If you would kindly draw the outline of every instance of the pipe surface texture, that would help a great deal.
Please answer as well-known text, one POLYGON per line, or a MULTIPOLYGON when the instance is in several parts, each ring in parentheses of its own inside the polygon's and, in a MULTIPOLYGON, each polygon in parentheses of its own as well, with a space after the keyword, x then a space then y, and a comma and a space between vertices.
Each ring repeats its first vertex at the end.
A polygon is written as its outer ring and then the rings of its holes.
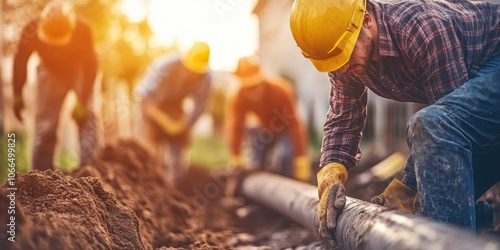
MULTIPOLYGON (((498 238, 474 234, 467 230, 451 225, 437 222, 430 219, 409 214, 380 206, 353 198, 347 196, 347 202, 343 212, 338 217, 335 235, 340 249, 444 249, 462 249, 466 250, 477 249, 483 249, 487 250, 500 249, 500 242, 498 238)), ((240 184, 240 191, 243 196, 277 211, 316 232, 318 227, 317 220, 317 208, 319 203, 316 186, 297 181, 267 172, 255 172, 244 178, 240 184)))

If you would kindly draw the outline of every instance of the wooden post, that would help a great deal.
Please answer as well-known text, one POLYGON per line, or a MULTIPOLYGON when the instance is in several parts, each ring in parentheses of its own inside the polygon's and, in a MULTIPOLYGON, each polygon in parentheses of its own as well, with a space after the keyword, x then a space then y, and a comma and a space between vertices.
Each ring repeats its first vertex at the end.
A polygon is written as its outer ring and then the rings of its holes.
MULTIPOLYGON (((437 222, 426 218, 397 211, 352 198, 348 196, 345 208, 338 218, 337 227, 334 233, 340 249, 457 249, 500 249, 500 242, 497 238, 480 235, 476 235, 471 232, 452 225, 437 222)), ((316 232, 318 227, 317 222, 317 212, 319 201, 317 195, 317 187, 267 172, 255 172, 243 178, 239 190, 242 195, 256 202, 269 207, 277 211, 316 232)))

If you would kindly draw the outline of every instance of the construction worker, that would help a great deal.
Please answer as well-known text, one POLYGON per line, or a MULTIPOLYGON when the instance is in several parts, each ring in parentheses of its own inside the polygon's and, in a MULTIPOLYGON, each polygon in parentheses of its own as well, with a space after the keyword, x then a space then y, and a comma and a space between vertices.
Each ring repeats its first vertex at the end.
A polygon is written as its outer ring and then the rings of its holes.
POLYGON ((72 114, 78 126, 80 141, 80 163, 82 164, 89 160, 97 147, 98 135, 95 115, 91 109, 91 95, 98 67, 96 54, 93 43, 91 29, 88 23, 76 15, 73 7, 69 2, 53 1, 46 5, 39 16, 27 24, 22 32, 14 59, 13 74, 14 112, 18 120, 22 122, 22 111, 24 107, 22 91, 27 75, 27 63, 32 53, 36 51, 40 58, 40 63, 37 68, 37 81, 35 98, 35 128, 32 157, 32 168, 40 170, 54 169, 53 159, 55 146, 57 139, 57 130, 61 108, 66 95, 71 90, 75 91, 78 99, 72 114))
POLYGON ((346 202, 343 184, 348 177, 348 171, 356 165, 360 157, 359 145, 367 112, 367 87, 380 96, 399 101, 430 104, 410 117, 406 132, 410 153, 406 161, 402 180, 393 180, 383 193, 372 200, 379 204, 414 213, 414 203, 419 193, 422 215, 441 221, 475 229, 475 201, 488 189, 500 179, 500 171, 496 170, 500 155, 500 5, 478 1, 412 0, 384 2, 376 0, 353 0, 341 1, 319 0, 296 0, 291 13, 290 24, 293 36, 303 55, 308 58, 319 71, 329 72, 331 87, 330 106, 325 124, 320 169, 317 174, 320 203, 318 214, 320 235, 331 244, 335 244, 332 233, 336 226, 336 219, 346 202))
POLYGON ((240 58, 235 74, 240 81, 240 87, 229 102, 227 126, 231 157, 230 166, 243 166, 243 159, 241 151, 241 145, 245 132, 248 132, 248 139, 251 149, 250 167, 254 169, 269 169, 271 163, 266 161, 271 155, 271 151, 274 147, 273 153, 276 157, 276 170, 283 175, 307 182, 311 179, 311 166, 307 153, 307 140, 304 129, 296 110, 296 101, 289 82, 281 78, 264 77, 261 72, 258 56, 240 58), (252 128, 245 129, 245 120, 256 117, 257 125, 252 128))
POLYGON ((144 126, 142 130, 144 138, 164 167, 167 176, 173 185, 186 173, 188 166, 185 157, 185 150, 189 142, 189 131, 205 109, 211 91, 211 73, 208 67, 210 52, 208 44, 204 42, 195 42, 186 54, 180 55, 175 53, 163 56, 154 62, 137 88, 137 93, 141 100, 141 108, 144 120, 144 126), (190 98, 194 101, 194 108, 188 112, 184 110, 185 101, 190 98))

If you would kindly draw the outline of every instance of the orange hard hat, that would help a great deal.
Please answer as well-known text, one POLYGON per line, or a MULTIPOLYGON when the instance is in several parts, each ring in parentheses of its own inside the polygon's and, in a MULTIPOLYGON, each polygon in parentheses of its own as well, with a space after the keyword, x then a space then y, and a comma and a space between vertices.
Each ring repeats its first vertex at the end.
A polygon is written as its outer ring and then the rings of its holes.
POLYGON ((72 37, 73 31, 76 25, 76 15, 73 8, 72 4, 68 2, 53 1, 46 5, 42 11, 40 17, 37 30, 37 35, 40 40, 44 43, 50 45, 57 46, 61 46, 65 45, 69 43, 72 37))
POLYGON ((256 85, 263 81, 263 77, 261 72, 260 63, 260 59, 255 55, 251 56, 245 57, 239 59, 236 71, 233 73, 240 79, 242 87, 248 87, 256 85))

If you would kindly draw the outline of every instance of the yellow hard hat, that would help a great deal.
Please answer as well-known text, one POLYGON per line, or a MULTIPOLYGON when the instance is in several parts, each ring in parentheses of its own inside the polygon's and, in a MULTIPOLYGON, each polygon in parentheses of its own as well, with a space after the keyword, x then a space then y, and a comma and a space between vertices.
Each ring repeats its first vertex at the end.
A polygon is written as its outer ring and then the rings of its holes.
POLYGON ((303 55, 310 60, 315 67, 322 72, 326 72, 333 71, 338 69, 348 62, 358 38, 363 22, 364 13, 366 9, 366 0, 295 0, 292 9, 290 19, 290 26, 294 38, 303 55))
POLYGON ((209 62, 210 52, 210 48, 208 44, 204 42, 195 42, 186 54, 182 58, 182 62, 185 67, 194 72, 199 73, 204 73, 207 71, 207 67, 209 62))
POLYGON ((234 74, 240 79, 242 87, 249 87, 254 86, 262 82, 263 78, 260 67, 260 59, 255 55, 251 56, 245 57, 239 59, 237 68, 234 74))
POLYGON ((73 31, 76 25, 76 15, 73 8, 72 4, 68 2, 53 1, 46 5, 42 11, 40 17, 37 30, 37 35, 40 40, 41 41, 46 44, 56 46, 61 46, 65 45, 69 43, 72 37, 73 31))

